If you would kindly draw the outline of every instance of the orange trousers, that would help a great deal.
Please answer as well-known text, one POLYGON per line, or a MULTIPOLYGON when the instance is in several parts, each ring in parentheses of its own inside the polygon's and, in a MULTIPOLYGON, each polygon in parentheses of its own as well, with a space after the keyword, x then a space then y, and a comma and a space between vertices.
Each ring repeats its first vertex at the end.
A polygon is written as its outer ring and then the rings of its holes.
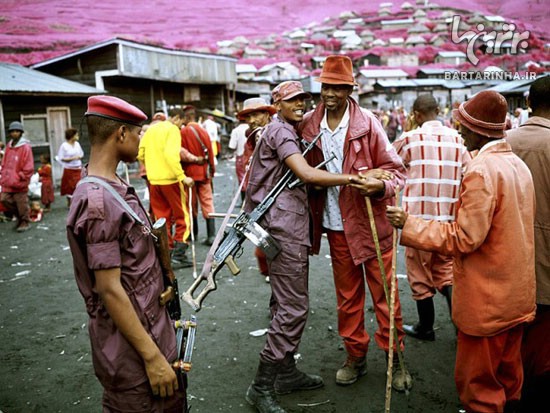
MULTIPOLYGON (((331 231, 327 232, 329 242, 337 301, 338 323, 339 334, 343 339, 348 354, 355 357, 362 357, 366 355, 370 338, 365 328, 365 304, 366 298, 365 279, 369 288, 378 325, 378 329, 375 333, 375 341, 380 348, 387 352, 389 348, 389 309, 385 296, 380 268, 376 257, 367 260, 361 265, 355 266, 343 231, 331 231)), ((402 320, 399 296, 396 289, 394 320, 402 350, 403 348, 403 339, 405 335, 402 328, 402 320)), ((391 249, 382 253, 388 286, 388 290, 390 285, 392 253, 391 249)))
POLYGON ((210 219, 209 214, 214 213, 213 192, 212 188, 212 184, 210 180, 202 182, 197 180, 192 188, 192 200, 193 216, 196 217, 198 216, 198 208, 199 202, 201 208, 203 219, 210 219))
POLYGON ((167 223, 167 230, 170 247, 173 248, 174 241, 187 243, 190 234, 189 230, 190 226, 190 221, 187 203, 187 197, 183 183, 178 182, 167 185, 150 185, 150 205, 154 216, 157 219, 164 217, 167 223), (173 235, 171 229, 173 224, 175 228, 173 235))
POLYGON ((507 401, 514 401, 520 399, 523 380, 523 373, 521 357, 521 345, 524 325, 521 324, 494 336, 488 337, 481 337, 471 336, 459 331, 457 338, 457 349, 455 371, 455 381, 460 399, 467 412, 486 413, 502 413, 507 401))
POLYGON ((435 296, 436 290, 441 292, 443 287, 453 285, 453 258, 448 256, 407 247, 405 252, 406 258, 407 277, 411 288, 412 296, 414 300, 421 300, 435 296))

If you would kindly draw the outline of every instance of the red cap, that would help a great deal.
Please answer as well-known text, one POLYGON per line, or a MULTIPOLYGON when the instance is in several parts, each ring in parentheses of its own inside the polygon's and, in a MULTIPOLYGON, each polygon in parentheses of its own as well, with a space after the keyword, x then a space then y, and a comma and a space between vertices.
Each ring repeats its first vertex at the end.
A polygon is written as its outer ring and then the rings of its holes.
POLYGON ((506 124, 506 116, 508 108, 506 100, 502 95, 495 91, 486 90, 479 92, 469 100, 461 104, 458 109, 454 109, 452 113, 454 118, 459 121, 462 125, 474 132, 486 137, 496 139, 503 138, 506 124))
POLYGON ((147 119, 147 116, 138 108, 119 98, 113 96, 97 95, 88 98, 88 107, 85 116, 94 115, 121 122, 139 126, 147 119))
POLYGON ((286 81, 281 83, 274 88, 272 92, 272 97, 274 104, 282 100, 288 100, 300 95, 303 95, 305 99, 311 99, 312 97, 310 94, 304 91, 302 83, 298 81, 286 81))

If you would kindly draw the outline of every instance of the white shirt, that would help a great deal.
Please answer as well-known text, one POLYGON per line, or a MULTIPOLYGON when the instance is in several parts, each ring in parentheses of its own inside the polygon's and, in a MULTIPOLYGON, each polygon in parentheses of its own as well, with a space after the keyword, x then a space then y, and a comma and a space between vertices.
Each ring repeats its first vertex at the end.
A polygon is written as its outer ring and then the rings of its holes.
POLYGON ((206 119, 202 124, 202 126, 207 132, 210 138, 211 142, 216 142, 220 140, 219 138, 218 131, 218 124, 214 121, 210 119, 206 119))
POLYGON ((56 159, 64 168, 71 169, 77 169, 81 167, 82 163, 81 159, 77 159, 70 161, 63 161, 61 160, 77 156, 81 157, 85 156, 84 155, 83 151, 78 141, 74 141, 74 146, 67 142, 63 142, 60 147, 57 155, 56 159))
MULTIPOLYGON (((327 172, 341 174, 342 170, 344 150, 344 144, 350 122, 349 103, 339 124, 333 132, 328 125, 326 110, 320 125, 322 149, 325 161, 329 159, 334 155, 337 157, 326 165, 327 172)), ((339 202, 339 198, 340 186, 327 187, 327 194, 323 216, 323 227, 332 230, 339 231, 343 231, 343 226, 339 202)))
POLYGON ((247 140, 246 136, 246 132, 249 127, 246 123, 242 123, 232 130, 229 143, 229 148, 235 150, 236 156, 241 156, 244 154, 245 146, 247 140))

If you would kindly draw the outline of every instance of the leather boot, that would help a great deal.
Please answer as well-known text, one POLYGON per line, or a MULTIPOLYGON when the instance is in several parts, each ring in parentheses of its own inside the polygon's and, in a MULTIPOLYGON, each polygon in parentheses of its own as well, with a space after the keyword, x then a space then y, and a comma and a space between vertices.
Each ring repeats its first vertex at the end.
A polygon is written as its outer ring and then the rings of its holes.
POLYGON ((280 407, 275 397, 274 385, 280 366, 279 364, 269 363, 260 359, 260 361, 254 382, 249 387, 246 394, 246 399, 249 404, 255 407, 259 413, 287 413, 284 409, 280 407))
POLYGON ((414 325, 403 325, 403 329, 406 334, 414 338, 427 341, 435 341, 435 333, 433 329, 435 314, 433 299, 433 296, 422 300, 417 300, 416 302, 419 318, 419 322, 414 325))
POLYGON ((281 366, 274 386, 276 394, 280 395, 302 390, 310 390, 319 388, 324 385, 323 379, 317 375, 307 374, 297 369, 294 354, 287 354, 281 366))
MULTIPOLYGON (((399 361, 398 353, 394 353, 393 357, 392 370, 392 388, 399 392, 404 392, 412 388, 412 378, 410 374, 405 367, 403 370, 399 361)), ((386 353, 386 363, 388 363, 388 353, 386 353)))
POLYGON ((444 286, 441 292, 445 297, 448 305, 449 311, 450 316, 452 317, 452 285, 444 286))
POLYGON ((207 238, 203 241, 203 245, 211 246, 214 241, 216 233, 215 228, 215 222, 214 218, 208 218, 207 220, 206 218, 207 234, 207 238))
POLYGON ((194 240, 197 240, 199 230, 198 223, 198 217, 193 217, 193 232, 194 240))
POLYGON ((359 377, 364 376, 367 372, 366 360, 366 356, 360 357, 356 357, 348 355, 346 360, 343 366, 337 371, 336 376, 336 383, 340 385, 349 385, 355 383, 359 377))
POLYGON ((188 259, 186 255, 186 251, 188 247, 188 244, 181 242, 176 241, 174 244, 174 248, 172 251, 171 262, 173 269, 188 268, 193 266, 192 262, 188 259))

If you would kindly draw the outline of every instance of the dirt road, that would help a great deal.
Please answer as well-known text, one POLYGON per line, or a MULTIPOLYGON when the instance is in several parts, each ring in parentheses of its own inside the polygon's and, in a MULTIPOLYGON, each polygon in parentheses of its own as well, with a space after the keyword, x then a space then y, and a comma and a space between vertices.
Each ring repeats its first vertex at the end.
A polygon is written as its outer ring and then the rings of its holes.
MULTIPOLYGON (((31 412, 100 412, 101 388, 93 374, 87 330, 87 315, 75 284, 64 224, 66 213, 65 200, 57 197, 53 211, 26 233, 15 233, 12 223, 0 223, 0 407, 3 413, 31 412)), ((243 272, 235 278, 224 268, 218 275, 218 290, 206 297, 204 309, 197 313, 198 323, 196 347, 189 379, 188 395, 193 413, 234 412, 254 413, 244 399, 244 394, 256 370, 259 354, 266 336, 254 337, 249 333, 268 327, 269 286, 258 273, 251 244, 247 243, 242 255, 237 261, 243 272)), ((385 379, 386 371, 384 353, 371 341, 368 357, 368 374, 350 387, 338 387, 334 381, 335 372, 346 358, 337 332, 335 299, 327 245, 325 241, 322 253, 311 259, 310 280, 311 312, 300 349, 299 368, 321 374, 326 384, 323 389, 280 397, 281 405, 291 413, 371 413, 384 411, 385 379)), ((458 412, 460 407, 453 381, 455 345, 454 329, 451 324, 443 297, 438 295, 436 299, 436 342, 428 343, 407 339, 406 344, 406 361, 415 384, 409 395, 392 393, 392 413, 458 412)), ((215 204, 218 211, 225 211, 236 185, 233 173, 234 163, 224 160, 219 167, 219 175, 215 179, 215 204)), ((416 322, 416 311, 406 279, 400 278, 399 285, 405 321, 416 322)), ((192 282, 191 270, 178 270, 179 288, 185 290, 192 282)), ((374 334, 376 323, 373 312, 369 310, 366 321, 369 334, 374 334)), ((198 242, 197 258, 202 262, 208 250, 198 242)), ((398 274, 404 274, 402 249, 399 251, 398 274)), ((205 236, 205 227, 201 218, 199 241, 205 236)), ((138 180, 133 180, 136 187, 142 190, 144 185, 138 180)), ((184 314, 191 315, 191 309, 184 306, 184 314)))

